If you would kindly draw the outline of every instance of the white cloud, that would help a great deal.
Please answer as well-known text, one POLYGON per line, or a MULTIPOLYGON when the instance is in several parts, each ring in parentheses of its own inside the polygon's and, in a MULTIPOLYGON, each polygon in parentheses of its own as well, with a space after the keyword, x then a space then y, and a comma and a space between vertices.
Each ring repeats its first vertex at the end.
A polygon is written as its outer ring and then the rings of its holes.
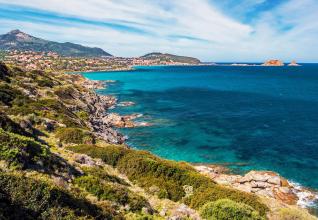
MULTIPOLYGON (((92 46, 99 46, 113 54, 121 56, 136 56, 153 51, 161 51, 196 56, 204 60, 213 60, 217 61, 232 60, 242 61, 247 60, 253 61, 276 57, 287 60, 293 58, 305 61, 317 60, 317 46, 313 45, 318 36, 317 19, 316 13, 318 5, 315 0, 290 0, 286 3, 278 6, 272 10, 262 13, 253 23, 248 25, 227 16, 216 8, 207 0, 185 0, 181 1, 149 0, 50 0, 10 0, 10 4, 18 6, 24 6, 68 16, 90 20, 123 24, 146 31, 149 35, 117 30, 104 26, 74 22, 69 26, 39 22, 17 21, 0 18, 1 26, 0 31, 9 29, 18 28, 38 36, 52 40, 77 42, 92 46)), ((249 0, 243 0, 244 4, 254 7, 256 3, 249 0)), ((0 4, 7 4, 7 0, 0 0, 0 4)), ((261 4, 265 0, 258 0, 256 4, 261 4)))

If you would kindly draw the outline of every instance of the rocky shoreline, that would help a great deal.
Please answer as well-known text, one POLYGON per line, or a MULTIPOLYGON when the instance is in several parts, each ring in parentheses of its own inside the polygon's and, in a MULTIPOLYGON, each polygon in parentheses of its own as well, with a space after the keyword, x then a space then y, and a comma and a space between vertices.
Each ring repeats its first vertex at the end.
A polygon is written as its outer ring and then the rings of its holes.
MULTIPOLYGON (((227 168, 223 166, 207 164, 193 164, 193 167, 200 173, 210 178, 217 183, 232 188, 257 195, 263 198, 272 199, 283 205, 291 205, 303 208, 308 208, 313 202, 318 200, 318 193, 300 186, 299 185, 289 181, 273 171, 257 171, 253 170, 243 175, 239 175, 231 174, 227 168)), ((101 138, 110 143, 119 144, 124 144, 127 138, 121 134, 115 129, 120 128, 133 128, 139 126, 151 126, 151 124, 146 122, 134 122, 135 119, 142 117, 142 114, 134 114, 122 116, 116 113, 108 113, 107 110, 117 106, 126 107, 134 105, 135 103, 128 101, 118 103, 118 101, 115 97, 106 95, 100 95, 94 92, 84 95, 88 103, 92 106, 94 106, 90 111, 90 125, 96 135, 101 138)), ((107 81, 94 81, 86 79, 82 85, 92 90, 101 89, 105 88, 107 85, 107 81)))
POLYGON ((246 192, 255 194, 259 196, 274 199, 285 204, 292 205, 296 205, 302 208, 306 208, 312 204, 313 202, 318 200, 318 193, 300 186, 299 185, 289 181, 278 174, 274 172, 270 171, 257 171, 253 170, 249 172, 244 175, 236 175, 229 173, 227 169, 223 167, 215 165, 203 165, 194 165, 194 168, 199 172, 207 176, 219 184, 227 186, 246 192))
POLYGON ((107 83, 111 83, 114 81, 96 81, 85 79, 81 84, 86 88, 93 92, 83 94, 83 98, 85 99, 88 104, 89 116, 89 127, 94 131, 95 135, 110 143, 117 144, 124 144, 127 137, 124 136, 117 131, 116 128, 130 128, 142 126, 151 126, 151 124, 147 122, 138 122, 134 121, 134 120, 143 116, 142 114, 120 115, 116 113, 109 113, 107 110, 111 109, 117 106, 121 106, 125 107, 134 105, 135 103, 129 101, 123 102, 118 103, 118 99, 113 96, 96 94, 95 90, 104 89, 107 85, 107 83))

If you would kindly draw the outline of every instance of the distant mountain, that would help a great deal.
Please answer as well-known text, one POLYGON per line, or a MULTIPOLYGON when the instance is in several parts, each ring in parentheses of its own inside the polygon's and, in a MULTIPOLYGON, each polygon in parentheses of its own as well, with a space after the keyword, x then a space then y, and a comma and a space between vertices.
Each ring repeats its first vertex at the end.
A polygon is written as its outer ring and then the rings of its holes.
POLYGON ((46 40, 39 38, 34 37, 23 32, 19 30, 13 30, 6 34, 0 36, 0 50, 28 50, 42 52, 47 52, 52 51, 57 53, 62 56, 83 57, 94 57, 109 56, 113 56, 100 48, 96 48, 86 47, 81 45, 68 42, 64 43, 60 43, 46 40))
POLYGON ((181 56, 171 54, 163 53, 153 52, 155 53, 150 53, 143 56, 142 57, 142 58, 149 59, 160 59, 163 61, 167 60, 168 62, 169 60, 171 61, 183 63, 194 64, 198 64, 202 62, 199 59, 191 57, 181 56))

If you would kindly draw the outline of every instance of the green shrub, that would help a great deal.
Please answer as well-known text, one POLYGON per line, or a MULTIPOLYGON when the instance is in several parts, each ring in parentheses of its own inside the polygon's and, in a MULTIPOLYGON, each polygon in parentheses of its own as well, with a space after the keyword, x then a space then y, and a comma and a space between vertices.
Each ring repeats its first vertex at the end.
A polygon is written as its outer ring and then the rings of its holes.
POLYGON ((85 176, 79 177, 75 179, 75 183, 80 187, 84 189, 94 195, 100 200, 109 200, 118 203, 122 205, 129 205, 131 211, 137 211, 141 210, 144 206, 149 206, 148 202, 142 197, 135 194, 131 192, 126 188, 120 185, 116 184, 111 184, 107 183, 96 177, 88 175, 89 176, 85 176))
MULTIPOLYGON (((8 76, 10 76, 11 75, 9 70, 8 68, 4 63, 0 62, 0 76, 0 80, 8 80, 8 76)), ((0 51, 0 61, 4 58, 4 52, 0 51)))
POLYGON ((52 79, 48 78, 45 78, 37 80, 38 85, 41 87, 47 87, 52 88, 54 85, 54 83, 52 79))
MULTIPOLYGON (((78 127, 83 128, 85 127, 85 123, 79 119, 77 115, 75 114, 70 110, 61 102, 57 100, 53 99, 39 99, 41 100, 24 102, 19 104, 15 104, 12 108, 8 110, 8 113, 15 115, 26 115, 34 113, 35 114, 39 116, 59 121, 69 127, 78 127)), ((21 102, 21 99, 17 99, 20 100, 21 102)))
POLYGON ((60 139, 61 142, 68 144, 82 144, 84 143, 89 144, 93 144, 95 141, 95 139, 93 135, 88 131, 82 129, 76 128, 61 128, 57 130, 56 136, 59 140, 60 139))
POLYGON ((75 92, 75 88, 74 90, 73 86, 60 86, 55 88, 54 89, 54 93, 59 97, 62 99, 74 99, 73 95, 75 92))
POLYGON ((241 203, 237 203, 231 200, 227 199, 222 199, 214 202, 210 202, 204 205, 200 210, 200 214, 203 219, 212 220, 260 220, 262 219, 258 212, 257 212, 251 207, 245 204, 241 203))
POLYGON ((0 102, 1 102, 6 105, 11 106, 13 101, 16 99, 22 99, 24 96, 21 92, 13 88, 7 84, 5 83, 0 83, 0 102))
POLYGON ((35 180, 21 175, 17 175, 0 173, 0 207, 2 207, 1 203, 7 202, 6 207, 2 208, 4 217, 8 219, 85 219, 113 219, 112 214, 101 210, 101 209, 84 199, 73 194, 72 195, 65 191, 41 181, 35 180))
POLYGON ((88 112, 82 111, 78 111, 77 113, 76 111, 76 114, 81 120, 85 121, 89 120, 89 116, 88 112))
POLYGON ((126 153, 129 149, 123 147, 110 145, 106 147, 99 147, 95 145, 87 145, 81 144, 83 145, 69 146, 67 149, 71 150, 75 152, 88 155, 95 158, 99 158, 103 160, 106 163, 113 166, 116 166, 118 162, 126 153))
POLYGON ((85 167, 83 168, 82 168, 85 173, 92 176, 96 177, 104 181, 108 182, 115 183, 127 186, 129 185, 126 181, 116 176, 108 174, 103 168, 97 167, 90 168, 86 167, 85 167))
POLYGON ((91 176, 83 176, 75 179, 75 183, 80 187, 91 193, 101 200, 108 200, 123 204, 127 203, 128 199, 128 191, 121 187, 117 187, 117 188, 109 184, 103 182, 98 178, 91 176))
POLYGON ((279 211, 278 218, 280 220, 315 220, 316 218, 307 213, 305 210, 299 210, 295 208, 283 208, 279 211))
POLYGON ((77 153, 88 154, 89 156, 102 159, 106 163, 115 166, 131 180, 144 187, 149 188, 152 186, 156 186, 160 189, 158 196, 162 198, 168 198, 175 201, 183 200, 187 204, 194 208, 198 209, 206 203, 228 198, 235 201, 244 203, 250 206, 259 212, 263 216, 265 215, 268 209, 264 204, 260 202, 258 197, 254 195, 225 187, 216 184, 210 179, 196 172, 193 168, 186 164, 161 159, 147 152, 133 150, 115 146, 103 147, 98 147, 94 145, 80 145, 67 148, 77 153), (184 198, 185 194, 183 187, 185 185, 193 186, 193 195, 186 198, 184 198))
POLYGON ((50 153, 47 147, 37 142, 33 139, 15 134, 7 132, 0 128, 0 160, 6 160, 9 164, 9 165, 15 168, 26 168, 32 165, 35 165, 39 163, 45 163, 48 159, 50 153))
POLYGON ((216 185, 213 187, 202 187, 196 190, 196 192, 191 196, 187 198, 186 197, 185 203, 194 208, 197 209, 201 207, 205 204, 212 201, 216 201, 220 199, 225 199, 223 198, 234 200, 232 201, 244 203, 250 206, 259 212, 262 216, 265 215, 265 214, 268 209, 264 204, 260 202, 258 197, 256 195, 247 193, 233 189, 228 188, 220 185, 216 185))
POLYGON ((14 133, 26 136, 32 136, 22 128, 21 127, 21 126, 10 119, 5 113, 1 112, 0 113, 0 127, 4 130, 8 132, 14 133))

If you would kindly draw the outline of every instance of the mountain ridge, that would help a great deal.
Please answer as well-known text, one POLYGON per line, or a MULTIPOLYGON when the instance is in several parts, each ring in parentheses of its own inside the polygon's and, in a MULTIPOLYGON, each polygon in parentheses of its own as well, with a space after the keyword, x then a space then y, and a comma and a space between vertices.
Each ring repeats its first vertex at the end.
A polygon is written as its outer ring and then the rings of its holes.
POLYGON ((9 32, 0 36, 0 50, 27 50, 41 52, 51 52, 49 51, 55 52, 62 56, 79 57, 100 57, 107 56, 113 56, 102 49, 97 47, 88 47, 73 43, 69 42, 59 43, 60 42, 51 41, 39 38, 32 36, 17 29, 9 32))

